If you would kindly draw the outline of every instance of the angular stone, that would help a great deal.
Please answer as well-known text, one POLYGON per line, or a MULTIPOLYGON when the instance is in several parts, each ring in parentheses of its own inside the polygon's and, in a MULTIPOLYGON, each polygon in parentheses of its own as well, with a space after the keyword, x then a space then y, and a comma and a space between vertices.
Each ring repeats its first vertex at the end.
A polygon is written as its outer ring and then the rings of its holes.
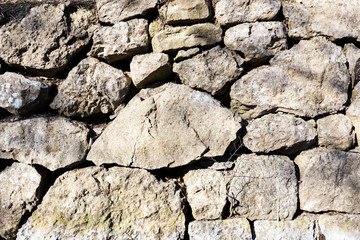
POLYGON ((358 142, 359 142, 360 132, 360 96, 358 91, 356 90, 359 89, 360 91, 360 84, 358 83, 355 87, 352 94, 352 100, 350 105, 346 111, 346 115, 351 121, 355 129, 356 137, 358 142))
POLYGON ((94 21, 94 16, 92 12, 82 9, 77 9, 74 13, 69 13, 64 4, 53 5, 47 4, 42 4, 31 9, 29 14, 19 22, 15 21, 4 25, 0 28, 0 58, 6 63, 15 67, 22 67, 29 71, 44 75, 52 76, 64 69, 71 59, 79 53, 90 42, 92 29, 92 21, 94 21))
POLYGON ((283 11, 288 29, 288 33, 290 37, 300 39, 305 38, 309 38, 317 36, 325 36, 333 40, 345 38, 354 38, 360 40, 360 30, 359 26, 360 22, 360 17, 358 13, 360 11, 360 7, 357 0, 349 0, 345 1, 341 0, 334 0, 330 1, 326 0, 320 0, 316 1, 310 0, 285 0, 283 3, 283 11))
POLYGON ((131 0, 96 0, 96 6, 99 18, 99 21, 105 23, 110 24, 114 24, 123 21, 131 19, 137 17, 144 16, 150 11, 155 9, 158 0, 135 0, 137 1, 131 0))
POLYGON ((269 114, 250 122, 246 129, 247 132, 243 139, 243 142, 246 147, 253 152, 260 153, 268 153, 273 151, 290 154, 305 149, 313 143, 314 143, 317 133, 314 127, 300 118, 296 118, 290 115, 280 114, 269 114))
POLYGON ((36 210, 18 232, 17 239, 27 240, 34 239, 77 239, 81 240, 94 239, 167 239, 172 240, 183 239, 185 230, 185 217, 182 211, 180 192, 173 181, 165 182, 159 181, 152 175, 144 170, 115 167, 108 169, 96 167, 91 167, 71 171, 60 176, 49 190, 36 210))
POLYGON ((191 26, 175 27, 169 27, 157 33, 152 39, 152 47, 155 52, 173 52, 177 50, 195 47, 200 46, 205 47, 214 45, 222 41, 222 30, 220 27, 210 23, 203 23, 201 24, 196 24, 191 26))
POLYGON ((34 208, 38 202, 41 188, 40 186, 42 178, 40 174, 32 167, 22 163, 13 163, 12 165, 0 173, 0 224, 0 236, 6 239, 15 239, 16 234, 21 220, 23 216, 34 208))
POLYGON ((232 50, 241 51, 245 56, 245 60, 255 64, 262 63, 269 60, 273 56, 277 53, 283 50, 287 49, 287 39, 285 27, 282 22, 257 22, 255 23, 246 23, 237 25, 228 29, 225 33, 224 42, 227 47, 232 50))
POLYGON ((230 182, 229 191, 229 196, 231 203, 231 211, 239 215, 247 218, 251 220, 263 219, 268 220, 277 220, 292 219, 297 209, 297 182, 294 163, 288 157, 272 155, 268 156, 264 155, 244 154, 239 157, 235 164, 233 175, 230 182))
POLYGON ((77 66, 70 71, 67 77, 58 87, 58 92, 50 106, 52 108, 57 110, 62 114, 69 117, 85 118, 96 115, 108 114, 116 109, 124 99, 130 87, 131 81, 122 71, 91 57, 88 57, 80 62, 77 66))
POLYGON ((353 126, 349 118, 342 114, 338 114, 334 115, 331 115, 317 120, 318 142, 320 146, 324 146, 329 149, 333 149, 346 150, 352 147, 355 143, 355 133, 353 130, 353 126))
POLYGON ((251 240, 253 239, 251 231, 250 225, 247 219, 242 218, 222 220, 212 221, 194 221, 189 224, 189 232, 190 240, 215 240, 232 239, 251 240))
POLYGON ((321 215, 319 219, 319 225, 321 233, 325 236, 326 240, 356 240, 360 239, 360 229, 359 224, 360 220, 360 216, 356 215, 345 215, 321 215))
POLYGON ((224 210, 226 203, 227 195, 227 191, 226 187, 228 180, 222 172, 208 169, 201 170, 193 170, 188 172, 184 177, 184 182, 186 186, 187 192, 187 199, 189 203, 192 210, 193 217, 197 220, 208 219, 220 219, 224 210))
POLYGON ((354 44, 350 43, 344 45, 344 53, 347 59, 347 61, 349 65, 349 71, 351 76, 352 82, 352 87, 353 87, 359 82, 360 78, 360 49, 355 46, 354 44))
POLYGON ((200 51, 200 49, 198 48, 190 48, 192 49, 184 50, 180 50, 176 55, 174 58, 175 63, 176 62, 179 62, 191 57, 199 53, 200 51))
POLYGON ((11 113, 17 115, 26 115, 32 113, 46 105, 49 98, 49 92, 52 84, 43 83, 38 81, 31 80, 19 74, 8 72, 0 75, 0 107, 5 109, 11 113))
POLYGON ((137 88, 142 88, 151 83, 159 81, 165 80, 172 74, 171 67, 169 57, 167 54, 161 53, 149 53, 147 54, 134 56, 130 64, 130 68, 131 72, 132 80, 134 84, 137 88))
POLYGON ((215 8, 215 15, 217 22, 221 24, 226 26, 233 25, 240 23, 249 22, 254 22, 264 20, 266 21, 274 19, 277 15, 281 7, 281 2, 278 0, 221 0, 216 3, 215 8))
POLYGON ((38 164, 43 166, 52 171, 62 168, 70 167, 83 161, 89 146, 88 140, 90 132, 86 125, 82 123, 68 120, 69 119, 58 117, 38 117, 14 122, 4 122, 0 123, 0 158, 17 160, 24 163, 31 164, 38 164))
POLYGON ((360 196, 359 190, 360 188, 360 154, 353 152, 345 152, 338 150, 314 149, 303 152, 296 157, 295 162, 298 166, 300 171, 300 181, 299 190, 300 208, 305 211, 316 212, 330 211, 331 210, 352 213, 360 213, 360 203, 358 200, 360 196))
POLYGON ((155 89, 144 89, 128 103, 115 120, 106 128, 104 132, 95 142, 90 150, 87 158, 98 165, 105 163, 116 163, 120 165, 152 169, 181 166, 204 157, 222 156, 228 147, 237 137, 237 133, 241 127, 240 123, 241 119, 237 117, 229 110, 221 106, 220 102, 214 99, 208 94, 193 90, 187 86, 169 83, 155 89))
POLYGON ((173 71, 178 74, 182 82, 183 83, 193 88, 201 89, 213 95, 218 95, 223 90, 224 86, 236 80, 240 76, 243 71, 242 65, 243 63, 243 59, 233 51, 217 46, 191 58, 175 64, 173 66, 173 71))
POLYGON ((267 107, 271 106, 275 111, 280 111, 292 113, 300 116, 313 117, 321 114, 330 113, 335 113, 343 108, 348 99, 347 93, 350 82, 349 73, 346 66, 346 59, 340 47, 328 41, 324 38, 314 38, 310 40, 303 40, 289 50, 282 51, 275 55, 270 62, 270 66, 261 67, 253 70, 241 78, 232 86, 230 95, 232 108, 242 114, 256 107, 267 107))
POLYGON ((103 59, 109 63, 121 60, 127 59, 135 55, 147 52, 148 48, 148 24, 147 20, 143 19, 135 19, 125 22, 119 22, 112 26, 104 26, 99 28, 94 32, 93 39, 93 45, 89 54, 91 56, 103 59))

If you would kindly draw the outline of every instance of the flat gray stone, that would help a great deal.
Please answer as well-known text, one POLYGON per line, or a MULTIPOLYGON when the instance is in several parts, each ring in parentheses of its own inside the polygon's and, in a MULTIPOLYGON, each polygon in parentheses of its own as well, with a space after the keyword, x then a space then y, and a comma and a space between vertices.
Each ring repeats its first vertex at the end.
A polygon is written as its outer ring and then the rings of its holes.
POLYGON ((342 215, 321 215, 318 222, 321 233, 325 236, 326 240, 356 240, 360 239, 360 226, 359 228, 360 216, 358 215, 346 215, 340 214, 342 215))
POLYGON ((193 48, 186 50, 182 50, 178 51, 178 52, 174 58, 175 63, 176 62, 179 62, 189 58, 192 57, 200 52, 200 49, 198 48, 193 48))

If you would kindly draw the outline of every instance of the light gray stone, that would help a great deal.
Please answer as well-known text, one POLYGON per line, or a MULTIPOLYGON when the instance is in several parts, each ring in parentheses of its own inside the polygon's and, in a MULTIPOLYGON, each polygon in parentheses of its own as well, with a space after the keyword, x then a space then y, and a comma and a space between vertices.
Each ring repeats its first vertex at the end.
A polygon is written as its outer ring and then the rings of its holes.
POLYGON ((253 152, 260 153, 268 153, 273 151, 290 154, 305 149, 313 143, 317 135, 315 128, 310 124, 300 118, 296 118, 290 115, 280 114, 269 114, 262 117, 251 121, 246 128, 246 134, 243 139, 243 142, 246 147, 253 152))
POLYGON ((60 176, 46 194, 41 203, 25 224, 18 230, 17 240, 60 239, 76 239, 80 240, 97 239, 103 240, 108 239, 147 239, 151 240, 164 239, 174 240, 183 239, 185 230, 185 218, 181 207, 180 190, 176 190, 176 186, 173 181, 165 182, 159 181, 152 175, 144 170, 115 167, 108 169, 96 167, 91 167, 71 171, 60 176))
POLYGON ((198 48, 193 48, 186 50, 182 50, 178 51, 178 52, 174 58, 175 63, 176 62, 179 62, 191 57, 192 57, 200 52, 200 49, 198 48))
POLYGON ((298 166, 300 171, 300 181, 299 190, 300 208, 305 211, 316 212, 330 211, 331 210, 352 213, 360 213, 360 203, 358 200, 360 196, 359 190, 360 186, 360 154, 353 152, 344 152, 339 150, 317 149, 314 149, 303 152, 295 158, 295 162, 298 166))
POLYGON ((148 48, 148 24, 147 20, 143 19, 134 19, 126 22, 119 22, 112 26, 103 26, 99 28, 94 32, 93 39, 93 45, 89 54, 91 56, 103 59, 109 63, 114 62, 120 60, 128 59, 135 55, 147 52, 148 48))
POLYGON ((106 128, 104 132, 95 142, 90 150, 87 158, 98 165, 105 163, 116 163, 120 165, 152 169, 181 166, 197 160, 203 157, 211 157, 223 155, 231 142, 237 139, 237 133, 241 128, 240 119, 229 110, 221 106, 220 102, 214 99, 208 94, 193 90, 187 86, 169 83, 157 88, 149 89, 144 89, 128 103, 115 120, 106 128))
POLYGON ((355 87, 352 93, 352 98, 351 103, 347 110, 346 111, 346 115, 351 121, 355 129, 355 133, 357 141, 359 144, 360 130, 360 97, 359 92, 360 84, 358 83, 355 87))
POLYGON ((69 167, 79 163, 84 160, 87 150, 89 146, 88 139, 90 131, 83 123, 67 120, 69 119, 58 117, 38 117, 14 122, 4 122, 0 123, 0 158, 17 160, 24 163, 31 164, 38 164, 43 166, 52 171, 62 168, 69 167))
POLYGON ((175 64, 173 66, 173 71, 178 74, 181 82, 193 88, 201 89, 213 95, 218 95, 222 93, 224 86, 236 80, 240 76, 243 71, 242 65, 243 63, 243 59, 233 51, 217 46, 191 58, 175 64))
POLYGON ((349 70, 351 77, 352 81, 352 85, 351 86, 353 87, 359 82, 360 78, 360 49, 355 46, 354 44, 350 43, 344 45, 344 53, 347 59, 349 66, 349 70))
POLYGON ((265 220, 283 220, 292 219, 297 209, 297 182, 294 163, 286 156, 267 155, 243 154, 236 161, 229 187, 229 199, 231 202, 231 207, 230 211, 252 220, 264 219, 265 220))
POLYGON ((325 236, 326 240, 356 240, 360 239, 360 225, 359 227, 360 219, 360 215, 346 215, 340 214, 342 215, 321 215, 319 218, 319 225, 321 233, 325 236))

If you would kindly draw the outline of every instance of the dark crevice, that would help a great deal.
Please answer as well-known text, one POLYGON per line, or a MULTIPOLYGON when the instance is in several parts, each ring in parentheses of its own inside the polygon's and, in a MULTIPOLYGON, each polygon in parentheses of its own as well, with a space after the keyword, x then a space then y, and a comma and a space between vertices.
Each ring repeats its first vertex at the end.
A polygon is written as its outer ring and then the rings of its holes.
MULTIPOLYGON (((301 181, 300 176, 300 171, 298 166, 294 163, 295 168, 295 172, 297 181, 297 209, 295 213, 294 214, 293 219, 295 219, 303 213, 303 210, 301 210, 300 206, 299 189, 301 181)), ((291 158, 294 159, 296 158, 291 158)))
POLYGON ((2 171, 13 164, 13 163, 17 161, 10 159, 0 159, 0 172, 2 171))
POLYGON ((188 240, 190 239, 188 230, 190 222, 194 221, 195 220, 193 216, 191 207, 187 199, 187 194, 186 187, 184 183, 182 178, 178 178, 177 181, 177 185, 180 190, 180 195, 183 201, 182 202, 182 206, 183 212, 185 216, 185 229, 184 240, 188 240))
POLYGON ((250 225, 251 232, 252 236, 252 239, 255 240, 256 238, 256 234, 254 225, 254 221, 248 220, 250 225))

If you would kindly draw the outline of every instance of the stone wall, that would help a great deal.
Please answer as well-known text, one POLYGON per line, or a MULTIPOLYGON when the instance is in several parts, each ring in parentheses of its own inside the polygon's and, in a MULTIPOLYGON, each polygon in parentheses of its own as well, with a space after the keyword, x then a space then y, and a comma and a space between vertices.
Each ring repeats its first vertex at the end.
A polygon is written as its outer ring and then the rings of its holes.
POLYGON ((360 150, 358 146, 360 130, 360 7, 358 0, 164 0, 108 0, 59 2, 49 1, 8 1, 0 4, 0 228, 0 236, 4 239, 81 239, 85 240, 150 239, 173 240, 178 239, 221 240, 225 239, 340 240, 360 240, 360 150))

